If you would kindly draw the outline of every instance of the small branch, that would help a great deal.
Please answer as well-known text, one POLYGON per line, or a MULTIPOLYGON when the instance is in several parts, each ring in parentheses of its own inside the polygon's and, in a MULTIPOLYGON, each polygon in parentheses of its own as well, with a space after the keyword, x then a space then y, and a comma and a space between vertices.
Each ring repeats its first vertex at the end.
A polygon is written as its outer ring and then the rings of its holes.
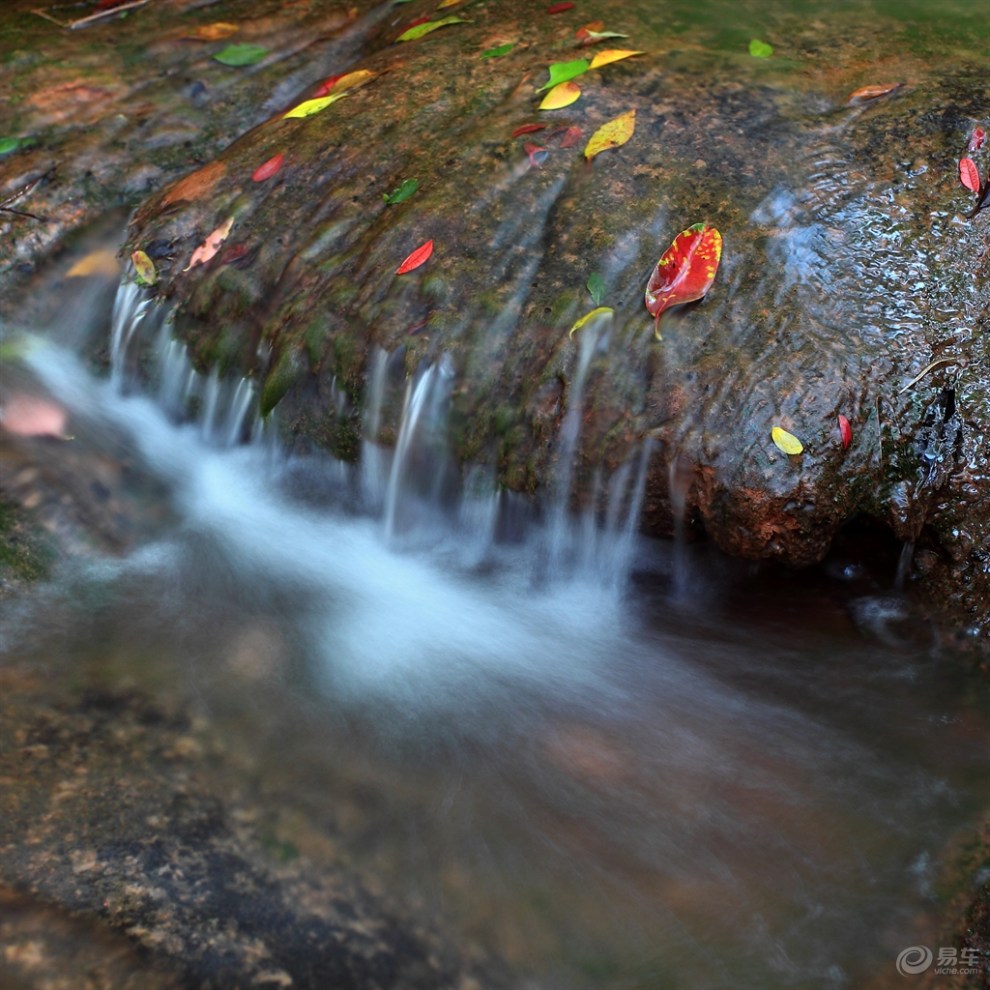
POLYGON ((6 206, 0 206, 0 212, 9 213, 18 216, 32 219, 41 222, 46 222, 47 218, 41 217, 31 213, 14 209, 6 206))
POLYGON ((99 20, 133 9, 146 5, 151 0, 130 0, 130 2, 95 13, 73 21, 61 21, 42 9, 33 9, 31 12, 65 29, 73 30, 85 27, 99 20))
POLYGON ((931 372, 941 367, 957 365, 961 363, 958 359, 952 358, 941 358, 932 362, 902 388, 897 394, 900 395, 915 385, 931 372))

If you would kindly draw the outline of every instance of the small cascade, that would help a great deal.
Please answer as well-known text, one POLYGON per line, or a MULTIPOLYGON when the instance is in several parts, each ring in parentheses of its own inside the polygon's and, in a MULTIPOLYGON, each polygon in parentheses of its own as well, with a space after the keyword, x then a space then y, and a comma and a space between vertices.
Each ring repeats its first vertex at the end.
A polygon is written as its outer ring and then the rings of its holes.
POLYGON ((897 591, 903 591, 913 563, 915 545, 913 541, 906 541, 903 545, 898 561, 894 582, 894 589, 897 591))
POLYGON ((691 482, 691 475, 684 468, 680 456, 676 454, 670 460, 668 471, 668 488, 673 519, 673 535, 674 543, 672 585, 675 599, 684 603, 689 597, 691 579, 687 546, 686 516, 687 512, 687 498, 691 482))
POLYGON ((389 460, 387 451, 378 443, 378 435, 381 429, 388 367, 389 353, 378 346, 371 357, 365 406, 362 419, 363 429, 360 459, 360 488, 367 508, 380 509, 383 503, 389 474, 389 460))
POLYGON ((149 301, 134 282, 127 281, 122 283, 118 289, 113 306, 110 337, 110 366, 111 380, 116 390, 122 392, 133 376, 130 372, 131 344, 143 324, 148 313, 149 301))

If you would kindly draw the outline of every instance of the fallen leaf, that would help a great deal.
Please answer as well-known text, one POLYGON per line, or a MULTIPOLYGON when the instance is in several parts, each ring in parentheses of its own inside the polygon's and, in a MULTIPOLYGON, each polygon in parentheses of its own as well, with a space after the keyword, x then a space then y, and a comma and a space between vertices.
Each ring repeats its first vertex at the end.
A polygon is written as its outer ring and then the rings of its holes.
POLYGON ((403 202, 411 197, 419 189, 419 181, 416 179, 405 179, 398 187, 388 194, 382 194, 386 205, 395 205, 403 202))
POLYGON ((340 93, 346 90, 352 89, 362 85, 374 78, 377 74, 371 70, 361 69, 348 73, 344 74, 338 77, 335 84, 332 88, 335 93, 340 93))
POLYGON ((226 173, 226 165, 220 161, 214 161, 181 179, 165 191, 163 198, 163 206, 167 206, 180 201, 194 201, 212 190, 219 180, 226 173))
POLYGON ((5 138, 0 138, 0 155, 5 155, 15 150, 20 146, 21 142, 20 138, 10 137, 5 138))
POLYGON ((130 256, 136 272, 138 285, 152 286, 156 284, 158 278, 156 268, 153 261, 145 251, 141 250, 135 250, 130 256))
POLYGON ((531 165, 535 167, 540 167, 549 155, 548 149, 528 142, 524 145, 524 149, 529 159, 531 165))
POLYGON ((72 265, 66 274, 67 278, 86 277, 96 275, 113 277, 120 275, 120 265, 114 251, 107 249, 99 249, 89 253, 72 265))
POLYGON ((960 181, 964 187, 975 193, 979 193, 981 189, 981 182, 978 167, 971 158, 965 157, 959 161, 959 175, 960 181))
POLYGON ((595 69, 607 64, 627 58, 646 53, 642 51, 631 50, 607 49, 597 52, 591 60, 589 68, 595 69))
POLYGON ((203 244, 195 249, 189 263, 183 272, 211 260, 216 254, 223 242, 229 234, 234 222, 234 218, 230 217, 207 237, 203 244))
POLYGON ((782 428, 778 426, 773 426, 771 432, 771 436, 774 443, 783 453, 790 455, 796 455, 801 454, 804 448, 800 440, 795 436, 782 428))
POLYGON ((574 125, 566 128, 563 132, 560 142, 561 148, 570 148, 576 146, 580 141, 583 135, 582 129, 578 126, 574 125))
POLYGON ((511 43, 507 43, 487 49, 481 53, 481 58, 489 58, 500 57, 506 54, 513 49, 514 45, 511 43))
POLYGON ((585 158, 590 161, 597 155, 603 151, 623 145, 631 138, 634 132, 636 111, 634 109, 624 113, 600 126, 589 139, 584 151, 585 158))
POLYGON ((610 307, 597 307, 586 314, 574 323, 569 332, 569 336, 573 336, 573 334, 595 318, 606 318, 611 319, 614 314, 614 310, 610 307))
POLYGON ((538 110, 555 110, 571 105, 580 97, 581 91, 575 82, 570 81, 561 83, 550 90, 539 105, 538 110))
POLYGON ((418 24, 409 28, 405 31, 397 38, 397 42, 404 42, 414 40, 443 27, 459 23, 466 23, 464 19, 455 15, 451 15, 440 19, 418 24))
POLYGON ((981 127, 975 127, 969 140, 967 150, 971 152, 978 151, 983 145, 986 139, 986 131, 981 127))
POLYGON ((710 225, 698 223, 681 232, 660 259, 649 280, 645 294, 645 304, 648 311, 655 319, 655 329, 659 338, 659 316, 669 306, 691 302, 701 299, 711 287, 720 261, 722 241, 719 231, 710 225))
POLYGON ((547 8, 547 13, 553 15, 565 12, 574 8, 576 3, 567 1, 554 4, 547 8))
POLYGON ((541 92, 549 90, 562 83, 577 77, 588 71, 590 64, 587 59, 578 59, 565 62, 552 63, 548 68, 549 76, 548 81, 536 91, 541 92))
POLYGON ((262 60, 268 53, 268 49, 261 46, 249 43, 239 43, 229 45, 213 56, 214 60, 228 66, 237 67, 252 65, 262 60))
POLYGON ((837 421, 841 440, 842 448, 847 449, 851 443, 852 437, 852 429, 849 421, 843 414, 838 414, 837 421))
POLYGON ((314 92, 312 98, 319 98, 328 95, 344 74, 340 73, 331 76, 323 80, 314 92))
POLYGON ((463 0, 442 0, 438 5, 437 10, 446 9, 457 5, 463 2, 463 0))
POLYGON ((345 97, 347 93, 341 92, 328 95, 323 97, 311 99, 301 103, 284 114, 282 119, 288 119, 292 118, 299 119, 308 117, 318 113, 335 102, 345 97))
POLYGON ((64 408, 48 399, 14 392, 6 401, 0 409, 0 423, 7 432, 21 436, 52 436, 61 439, 69 439, 65 434, 67 414, 64 408))
POLYGON ((419 267, 427 261, 432 254, 434 246, 432 239, 425 242, 411 253, 400 265, 396 271, 397 275, 404 274, 419 267))
POLYGON ((577 29, 575 33, 579 42, 583 45, 588 45, 593 44, 599 41, 611 38, 625 38, 629 35, 613 31, 604 30, 604 23, 600 21, 595 21, 587 24, 577 29))
POLYGON ((749 42, 748 51, 751 56, 764 59, 768 58, 772 55, 774 50, 771 45, 758 39, 753 39, 749 42))
POLYGON ((284 152, 280 152, 270 158, 256 169, 252 174, 252 180, 255 182, 262 182, 272 177, 279 172, 283 165, 286 157, 284 152))
POLYGON ((894 93, 905 85, 904 81, 890 84, 878 84, 868 85, 857 89, 852 92, 847 99, 847 105, 855 105, 877 99, 894 93))
POLYGON ((596 272, 587 279, 586 286, 596 306, 599 306, 604 295, 605 287, 604 277, 596 272))
POLYGON ((217 22, 200 26, 182 35, 182 38, 188 40, 219 41, 236 34, 239 29, 237 25, 229 22, 217 22))
POLYGON ((510 136, 516 138, 523 135, 537 132, 546 128, 547 124, 533 123, 522 125, 513 130, 510 136))

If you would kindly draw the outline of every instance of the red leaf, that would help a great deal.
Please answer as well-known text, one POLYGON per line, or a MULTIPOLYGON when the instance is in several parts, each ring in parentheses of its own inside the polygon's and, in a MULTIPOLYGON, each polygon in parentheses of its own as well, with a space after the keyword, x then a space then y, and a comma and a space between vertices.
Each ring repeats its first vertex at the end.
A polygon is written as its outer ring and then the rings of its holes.
POLYGON ((429 22, 431 18, 427 14, 411 21, 407 24, 405 26, 404 30, 408 30, 421 24, 429 22))
POLYGON ((433 252, 434 243, 432 239, 427 241, 411 253, 402 263, 395 272, 398 275, 404 274, 419 267, 427 261, 433 252))
POLYGON ((964 187, 975 193, 980 193, 981 185, 979 171, 974 161, 967 157, 960 160, 959 165, 959 173, 960 181, 964 187))
POLYGON ((524 145, 524 149, 532 166, 536 167, 540 167, 547 158, 549 153, 546 148, 528 142, 524 145))
POLYGON ((695 301, 702 298, 712 285, 720 260, 722 245, 721 235, 717 229, 709 225, 698 223, 678 235, 659 261, 646 287, 645 300, 647 311, 655 317, 658 326, 660 314, 669 306, 695 301))
POLYGON ((552 15, 562 13, 572 9, 575 7, 575 3, 571 2, 559 2, 547 8, 547 13, 552 15))
POLYGON ((986 131, 981 127, 976 127, 971 136, 968 145, 968 151, 973 152, 979 150, 983 145, 986 139, 986 131))
POLYGON ((570 148, 575 146, 582 140, 583 132, 581 128, 577 126, 570 126, 563 131, 563 135, 560 142, 561 148, 570 148))
POLYGON ((546 128, 547 124, 530 123, 518 127, 511 133, 511 137, 515 138, 525 134, 534 133, 546 128))
POLYGON ((252 180, 256 182, 262 182, 274 176, 281 168, 285 159, 285 152, 279 152, 257 168, 252 175, 252 180))
POLYGON ((849 420, 843 415, 839 413, 837 420, 843 449, 847 449, 851 443, 852 437, 852 430, 849 420))
POLYGON ((320 98, 329 94, 332 90, 335 84, 345 75, 341 73, 329 77, 322 82, 314 93, 312 98, 320 98))

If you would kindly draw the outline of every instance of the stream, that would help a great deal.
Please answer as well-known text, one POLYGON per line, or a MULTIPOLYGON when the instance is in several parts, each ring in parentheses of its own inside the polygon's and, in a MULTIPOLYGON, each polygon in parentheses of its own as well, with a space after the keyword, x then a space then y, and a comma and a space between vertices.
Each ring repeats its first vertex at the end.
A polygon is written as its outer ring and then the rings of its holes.
POLYGON ((19 336, 24 357, 4 371, 4 387, 49 397, 68 410, 72 441, 24 439, 20 443, 69 443, 89 457, 127 461, 160 502, 125 556, 83 555, 62 563, 49 581, 4 604, 0 664, 46 664, 76 685, 131 686, 183 699, 241 756, 244 786, 278 809, 286 833, 325 834, 330 859, 373 877, 382 889, 444 919, 447 936, 500 954, 526 986, 556 988, 739 988, 894 986, 893 960, 910 945, 938 947, 940 876, 949 850, 990 804, 990 723, 986 681, 948 651, 895 587, 897 553, 878 567, 854 538, 816 570, 794 576, 729 561, 699 545, 673 545, 636 537, 648 447, 600 481, 600 512, 577 518, 566 511, 582 391, 577 387, 559 442, 558 485, 547 506, 495 491, 482 467, 461 477, 448 462, 444 445, 452 372, 441 360, 405 382, 400 363, 381 350, 374 361, 364 418, 368 438, 393 416, 395 454, 366 439, 358 467, 278 446, 271 424, 258 422, 253 384, 198 376, 160 318, 144 312, 133 286, 123 286, 104 320, 112 373, 95 376, 80 355, 71 305, 60 323, 19 336))

